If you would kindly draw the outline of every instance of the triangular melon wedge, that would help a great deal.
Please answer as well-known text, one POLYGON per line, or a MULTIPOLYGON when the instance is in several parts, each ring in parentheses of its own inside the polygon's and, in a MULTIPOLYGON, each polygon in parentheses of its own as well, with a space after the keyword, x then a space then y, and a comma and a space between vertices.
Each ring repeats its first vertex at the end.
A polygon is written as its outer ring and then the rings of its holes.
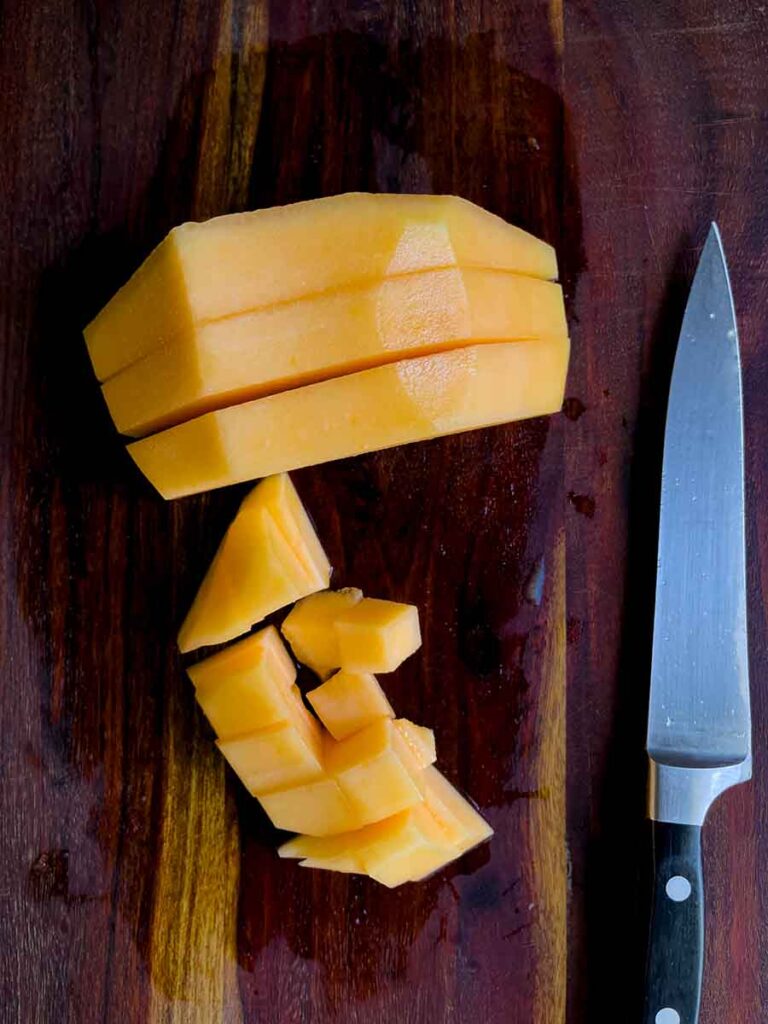
POLYGON ((462 266, 513 271, 553 281, 558 275, 553 247, 475 205, 455 196, 381 195, 353 193, 285 206, 224 216, 201 223, 186 223, 174 229, 84 331, 97 378, 104 381, 160 344, 170 342, 192 326, 306 296, 392 276, 439 268, 462 266))
POLYGON ((245 499, 225 536, 179 633, 179 647, 183 653, 204 645, 222 643, 244 633, 269 614, 328 585, 330 573, 329 562, 297 494, 288 477, 262 481, 245 499))

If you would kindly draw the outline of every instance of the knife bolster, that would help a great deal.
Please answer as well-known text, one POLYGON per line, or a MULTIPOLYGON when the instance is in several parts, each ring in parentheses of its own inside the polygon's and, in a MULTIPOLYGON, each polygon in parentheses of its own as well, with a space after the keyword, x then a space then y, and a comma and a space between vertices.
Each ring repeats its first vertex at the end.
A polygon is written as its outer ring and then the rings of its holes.
POLYGON ((648 816, 653 820, 678 824, 700 826, 704 823, 708 810, 717 798, 729 788, 751 778, 751 758, 733 765, 709 767, 682 767, 658 762, 650 757, 648 792, 648 816))

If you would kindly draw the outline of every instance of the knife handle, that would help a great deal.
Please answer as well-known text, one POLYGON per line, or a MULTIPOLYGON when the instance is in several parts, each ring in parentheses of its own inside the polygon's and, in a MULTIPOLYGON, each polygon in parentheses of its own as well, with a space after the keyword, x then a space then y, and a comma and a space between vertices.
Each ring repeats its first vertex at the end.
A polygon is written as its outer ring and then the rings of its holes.
POLYGON ((647 962, 644 1024, 698 1024, 703 968, 704 912, 701 831, 699 826, 652 821, 653 866, 653 894, 647 962))

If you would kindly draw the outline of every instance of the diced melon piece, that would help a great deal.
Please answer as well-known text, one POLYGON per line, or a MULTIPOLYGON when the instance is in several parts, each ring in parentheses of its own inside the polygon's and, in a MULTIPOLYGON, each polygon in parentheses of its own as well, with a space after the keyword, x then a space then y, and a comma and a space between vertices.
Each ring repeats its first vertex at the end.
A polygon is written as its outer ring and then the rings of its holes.
POLYGON ((262 480, 245 498, 241 507, 244 513, 261 507, 266 509, 294 551, 316 589, 327 587, 331 571, 330 563, 307 512, 288 474, 280 473, 262 480))
POLYGON ((187 668, 187 672, 196 689, 235 679, 248 679, 256 672, 267 672, 273 680, 288 690, 296 681, 296 668, 275 626, 269 626, 187 668))
POLYGON ((401 830, 396 850, 368 849, 362 857, 366 872, 377 881, 389 887, 395 887, 405 882, 419 880, 437 871, 459 855, 458 850, 452 848, 445 833, 437 821, 424 805, 419 805, 409 810, 407 827, 401 830))
POLYGON ((155 347, 189 332, 193 325, 310 295, 392 276, 443 267, 463 266, 502 269, 551 280, 557 277, 556 257, 552 247, 471 203, 453 196, 377 195, 354 193, 275 208, 223 216, 201 223, 186 223, 174 229, 84 331, 96 377, 105 380, 155 347))
POLYGON ((128 445, 128 450, 143 473, 165 498, 174 498, 288 470, 403 444, 558 411, 562 404, 568 362, 569 342, 563 337, 533 341, 487 344, 393 363, 206 414, 128 445))
POLYGON ((326 743, 325 765, 328 774, 335 778, 352 803, 362 824, 372 823, 394 814, 421 801, 422 797, 413 773, 404 762, 399 744, 404 744, 400 733, 395 730, 391 719, 379 719, 363 730, 340 742, 326 743))
POLYGON ((436 748, 434 731, 426 727, 418 725, 407 719, 400 718, 395 722, 396 727, 407 744, 416 760, 419 770, 434 763, 436 759, 436 748))
POLYGON ((315 535, 312 547, 304 545, 301 558, 288 538, 295 542, 298 535, 297 529, 276 518, 272 507, 254 500, 253 493, 243 503, 235 519, 229 528, 180 631, 179 648, 184 652, 206 645, 224 642, 246 632, 268 614, 328 584, 329 566, 315 535))
POLYGON ((217 744, 231 766, 252 794, 259 796, 277 789, 284 789, 322 778, 324 773, 322 762, 322 737, 320 726, 303 705, 299 692, 295 689, 291 719, 251 734, 227 740, 219 740, 217 744))
POLYGON ((341 667, 347 671, 368 672, 391 672, 420 647, 421 643, 418 610, 415 606, 381 599, 364 598, 335 618, 334 626, 338 643, 341 667))
POLYGON ((265 728, 290 718, 293 686, 296 670, 275 628, 269 627, 189 668, 188 672, 196 686, 196 698, 219 738, 224 739, 265 728))
POLYGON ((360 824, 350 802, 336 781, 327 777, 303 785, 259 795, 260 802, 276 827, 309 835, 322 836, 348 832, 357 828, 360 824))
POLYGON ((103 384, 103 394, 119 432, 140 437, 211 410, 400 359, 450 349, 476 342, 525 339, 568 335, 561 287, 557 284, 506 272, 455 268, 389 278, 367 285, 200 324, 184 321, 178 340, 157 347, 103 384))
POLYGON ((426 805, 448 836, 451 843, 462 853, 489 838, 494 831, 475 809, 435 767, 429 765, 422 774, 426 805))
POLYGON ((334 836, 318 837, 306 835, 297 835, 280 847, 278 851, 280 857, 302 859, 322 863, 324 867, 343 859, 360 871, 365 871, 364 858, 369 854, 382 858, 397 852, 400 847, 402 837, 409 827, 410 811, 406 810, 351 832, 334 836))
POLYGON ((285 619, 281 628, 297 659, 306 665, 323 679, 340 665, 337 639, 333 626, 336 617, 362 599, 362 591, 355 588, 347 588, 337 591, 323 591, 312 595, 298 602, 285 619))
POLYGON ((394 718, 394 712, 377 679, 369 673, 352 673, 341 670, 320 686, 307 694, 307 698, 325 727, 336 740, 342 740, 367 726, 379 718, 394 718))

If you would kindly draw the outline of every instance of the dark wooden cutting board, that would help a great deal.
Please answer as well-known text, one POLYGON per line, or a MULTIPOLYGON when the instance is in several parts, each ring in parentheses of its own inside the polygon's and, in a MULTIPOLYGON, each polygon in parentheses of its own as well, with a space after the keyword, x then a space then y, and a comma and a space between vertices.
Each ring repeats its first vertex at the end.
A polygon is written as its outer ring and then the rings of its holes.
POLYGON ((765 773, 766 581, 766 239, 768 235, 768 75, 765 6, 749 0, 118 0, 7 0, 0 9, 0 1007, 1 1024, 183 1021, 546 1024, 569 1024, 630 1024, 642 984, 645 761, 643 755, 662 424, 672 354, 693 265, 710 219, 717 218, 725 240, 739 317, 745 370, 751 626, 756 778, 715 807, 705 837, 708 925, 703 1024, 763 1024, 766 1013, 768 823, 765 773), (399 711, 435 727, 444 771, 478 800, 498 831, 493 843, 426 884, 389 893, 368 882, 306 873, 275 859, 275 834, 225 770, 190 693, 172 638, 242 489, 164 505, 140 479, 111 429, 87 365, 79 330, 169 228, 181 220, 348 190, 457 192, 553 241, 560 255, 574 346, 566 416, 406 448, 295 475, 343 582, 421 605, 425 648, 385 684, 399 711))
POLYGON ((415 446, 295 474, 335 568, 334 582, 420 605, 424 648, 384 684, 399 713, 435 727, 443 770, 475 799, 497 830, 493 842, 424 884, 390 892, 368 880, 313 873, 276 858, 276 832, 222 764, 173 644, 177 627, 244 489, 166 504, 140 479, 111 427, 85 358, 80 329, 171 226, 183 220, 350 190, 456 192, 560 245, 564 110, 558 92, 557 43, 542 9, 475 3, 461 14, 449 4, 188 3, 67 5, 11 3, 4 15, 2 185, 6 208, 3 254, 2 631, 3 658, 0 933, 3 1021, 201 1021, 325 1022, 562 1021, 565 1001, 566 850, 565 846, 564 561, 561 425, 556 417, 415 446))

